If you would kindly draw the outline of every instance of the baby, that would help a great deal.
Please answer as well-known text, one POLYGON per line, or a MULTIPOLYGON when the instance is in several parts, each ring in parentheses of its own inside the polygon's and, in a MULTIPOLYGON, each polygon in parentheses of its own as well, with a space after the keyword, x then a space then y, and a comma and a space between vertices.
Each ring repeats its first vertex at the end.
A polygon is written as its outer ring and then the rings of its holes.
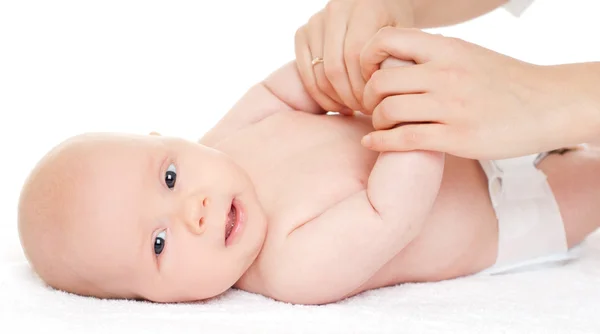
POLYGON ((547 177, 560 211, 558 231, 547 232, 553 241, 532 252, 521 251, 519 237, 533 242, 530 230, 509 236, 502 227, 508 218, 497 210, 507 203, 495 205, 489 189, 496 165, 432 152, 378 153, 361 147, 360 138, 372 130, 370 117, 359 115, 350 117, 325 113, 304 90, 294 63, 289 63, 249 90, 222 120, 197 143, 158 135, 86 134, 71 138, 48 153, 33 170, 22 190, 19 208, 19 230, 23 249, 34 270, 51 287, 86 296, 139 299, 161 302, 182 302, 202 300, 216 296, 233 287, 291 303, 314 304, 331 303, 367 290, 407 282, 431 282, 480 273, 500 264, 540 258, 556 248, 564 253, 597 228, 600 211, 600 159, 590 151, 575 150, 545 157, 537 166, 547 177))

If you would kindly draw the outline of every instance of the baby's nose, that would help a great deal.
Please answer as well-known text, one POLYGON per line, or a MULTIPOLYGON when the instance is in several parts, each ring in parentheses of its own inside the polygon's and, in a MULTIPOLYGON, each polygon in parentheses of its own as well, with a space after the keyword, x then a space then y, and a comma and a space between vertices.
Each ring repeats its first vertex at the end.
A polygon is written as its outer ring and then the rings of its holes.
POLYGON ((183 216, 184 222, 191 233, 198 234, 202 234, 206 227, 205 223, 207 207, 210 203, 210 199, 205 196, 190 196, 186 201, 184 205, 183 216))

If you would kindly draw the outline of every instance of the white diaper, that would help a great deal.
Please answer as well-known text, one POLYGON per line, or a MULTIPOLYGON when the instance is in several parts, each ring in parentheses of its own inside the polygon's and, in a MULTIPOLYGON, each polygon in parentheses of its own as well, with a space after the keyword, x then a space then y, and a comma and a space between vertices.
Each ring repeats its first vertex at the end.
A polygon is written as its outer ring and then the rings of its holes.
POLYGON ((517 158, 487 161, 479 161, 488 179, 490 197, 495 211, 498 222, 499 235, 497 259, 493 266, 481 272, 480 274, 495 274, 524 269, 534 266, 560 262, 573 258, 574 254, 569 252, 562 218, 555 198, 543 172, 536 168, 536 163, 546 155, 531 155, 517 158))

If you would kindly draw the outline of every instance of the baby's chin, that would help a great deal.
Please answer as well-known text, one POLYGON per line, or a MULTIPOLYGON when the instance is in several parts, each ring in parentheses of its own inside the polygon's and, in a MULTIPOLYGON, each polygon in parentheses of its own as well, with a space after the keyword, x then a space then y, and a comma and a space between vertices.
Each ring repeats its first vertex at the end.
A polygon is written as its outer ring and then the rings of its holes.
POLYGON ((223 288, 216 291, 207 292, 207 291, 196 291, 192 288, 188 289, 185 291, 154 291, 150 293, 141 295, 137 295, 137 297, 132 299, 148 301, 156 303, 187 303, 208 301, 217 298, 226 293, 234 287, 223 288))

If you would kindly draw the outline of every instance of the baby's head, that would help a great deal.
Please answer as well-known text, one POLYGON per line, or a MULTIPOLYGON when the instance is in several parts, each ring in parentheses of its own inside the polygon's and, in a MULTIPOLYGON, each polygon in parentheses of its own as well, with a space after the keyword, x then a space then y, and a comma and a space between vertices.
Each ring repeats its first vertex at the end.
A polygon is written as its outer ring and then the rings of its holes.
POLYGON ((54 288, 78 294, 103 298, 132 298, 163 302, 195 301, 216 296, 234 285, 258 256, 266 234, 266 220, 249 177, 242 169, 223 153, 195 143, 176 138, 117 134, 86 134, 69 139, 52 150, 35 167, 22 190, 19 206, 19 231, 24 251, 33 268, 44 281, 54 288))

